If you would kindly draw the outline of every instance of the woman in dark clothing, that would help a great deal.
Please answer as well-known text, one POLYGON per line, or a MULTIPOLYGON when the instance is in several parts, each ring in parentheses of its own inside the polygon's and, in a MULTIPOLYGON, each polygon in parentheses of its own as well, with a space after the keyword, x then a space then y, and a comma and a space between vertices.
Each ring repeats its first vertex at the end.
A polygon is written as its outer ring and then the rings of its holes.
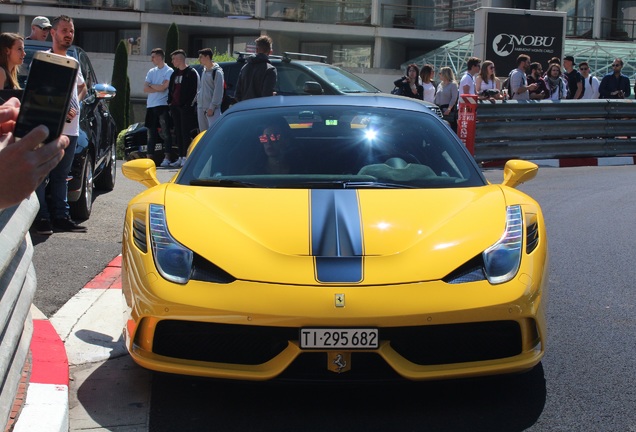
POLYGON ((407 97, 423 100, 423 86, 419 82, 419 68, 414 64, 410 64, 407 68, 406 72, 406 76, 402 77, 394 82, 395 87, 399 87, 401 90, 401 95, 407 97))

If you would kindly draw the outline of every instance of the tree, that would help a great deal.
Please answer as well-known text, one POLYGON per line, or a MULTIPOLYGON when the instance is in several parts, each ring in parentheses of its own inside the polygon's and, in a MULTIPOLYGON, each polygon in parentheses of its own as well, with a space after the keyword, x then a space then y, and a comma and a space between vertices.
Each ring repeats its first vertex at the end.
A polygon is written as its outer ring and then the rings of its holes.
POLYGON ((116 95, 111 101, 109 106, 111 115, 115 121, 117 128, 117 132, 127 128, 129 124, 128 111, 130 95, 129 91, 127 71, 128 63, 128 51, 125 40, 121 40, 117 46, 113 65, 112 84, 117 91, 116 95))
POLYGON ((171 53, 180 48, 179 45, 179 32, 178 27, 176 23, 172 23, 169 28, 167 33, 166 40, 166 56, 165 60, 167 65, 174 69, 171 59, 171 53))

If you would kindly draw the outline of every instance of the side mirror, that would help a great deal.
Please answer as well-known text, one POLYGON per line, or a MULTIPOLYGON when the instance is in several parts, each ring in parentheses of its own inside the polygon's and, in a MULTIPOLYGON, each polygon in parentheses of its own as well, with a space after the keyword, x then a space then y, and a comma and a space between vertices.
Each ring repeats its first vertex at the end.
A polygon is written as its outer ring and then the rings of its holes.
POLYGON ((536 175, 538 171, 538 166, 531 162, 523 160, 508 160, 504 167, 504 176, 502 185, 514 188, 523 183, 533 179, 536 175))
POLYGON ((122 172, 125 177, 131 180, 139 182, 149 188, 159 185, 160 183, 156 175, 156 167, 155 163, 152 159, 142 158, 126 162, 122 166, 122 172))
POLYGON ((322 87, 318 82, 312 81, 306 81, 303 87, 303 91, 308 94, 315 95, 320 95, 324 94, 324 91, 322 87))
POLYGON ((115 97, 116 93, 116 89, 112 86, 107 84, 97 84, 93 86, 94 93, 97 99, 109 100, 115 97))

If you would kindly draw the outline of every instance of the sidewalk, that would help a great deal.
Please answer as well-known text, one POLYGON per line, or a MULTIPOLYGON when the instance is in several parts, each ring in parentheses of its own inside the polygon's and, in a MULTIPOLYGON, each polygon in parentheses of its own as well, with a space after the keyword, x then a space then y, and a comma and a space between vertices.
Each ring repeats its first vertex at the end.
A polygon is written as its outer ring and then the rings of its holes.
POLYGON ((25 365, 28 382, 25 389, 27 396, 24 400, 24 390, 16 399, 16 404, 23 402, 21 409, 16 406, 17 416, 13 432, 69 432, 69 367, 99 362, 127 354, 121 338, 124 321, 121 293, 121 255, 109 262, 107 267, 70 300, 49 320, 36 308, 32 307, 32 313, 34 329, 30 348, 32 360, 25 365))

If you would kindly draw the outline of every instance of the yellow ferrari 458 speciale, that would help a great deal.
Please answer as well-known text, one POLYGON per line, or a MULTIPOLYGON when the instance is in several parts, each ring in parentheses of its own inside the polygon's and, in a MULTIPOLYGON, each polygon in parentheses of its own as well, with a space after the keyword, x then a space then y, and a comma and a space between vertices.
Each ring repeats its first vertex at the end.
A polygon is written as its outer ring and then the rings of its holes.
POLYGON ((195 139, 184 167, 167 183, 159 184, 153 161, 142 158, 123 164, 123 174, 149 187, 128 203, 123 231, 122 284, 127 310, 126 345, 134 361, 143 367, 163 372, 242 380, 296 379, 307 380, 441 379, 516 372, 532 369, 544 356, 546 337, 544 292, 547 281, 548 248, 543 214, 537 202, 514 187, 534 177, 538 169, 534 163, 518 160, 507 161, 501 184, 490 184, 462 142, 425 103, 400 96, 277 96, 237 103, 209 130, 195 139))

